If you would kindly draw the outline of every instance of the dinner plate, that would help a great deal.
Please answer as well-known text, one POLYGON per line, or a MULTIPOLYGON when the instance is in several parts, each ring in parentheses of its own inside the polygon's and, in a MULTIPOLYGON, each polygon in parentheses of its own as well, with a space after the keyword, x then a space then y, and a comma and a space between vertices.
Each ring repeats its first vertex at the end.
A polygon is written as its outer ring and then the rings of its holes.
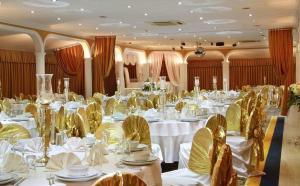
POLYGON ((97 173, 99 174, 97 174, 93 176, 88 177, 76 178, 67 178, 56 176, 57 179, 62 181, 71 182, 83 182, 92 180, 98 178, 103 175, 105 174, 97 173))
POLYGON ((93 177, 100 174, 99 172, 93 169, 89 169, 86 175, 81 175, 75 176, 77 175, 71 175, 69 174, 67 169, 64 169, 56 173, 56 176, 60 178, 73 179, 77 179, 86 178, 93 177))
MULTIPOLYGON (((131 148, 131 152, 141 151, 147 148, 148 146, 145 144, 138 144, 138 146, 134 148, 131 148)), ((127 150, 128 150, 128 149, 127 148, 127 150)))
POLYGON ((158 159, 159 158, 153 155, 150 155, 148 159, 148 160, 141 161, 139 160, 134 160, 133 158, 128 156, 121 159, 122 163, 128 165, 140 166, 143 165, 149 165, 153 163, 154 161, 158 159))
POLYGON ((177 105, 175 104, 166 104, 166 107, 175 107, 177 105))
POLYGON ((157 122, 161 120, 158 118, 146 118, 147 121, 151 123, 152 122, 157 122))
POLYGON ((200 120, 197 118, 181 118, 180 121, 185 122, 196 122, 200 120))
POLYGON ((29 121, 29 118, 25 117, 14 117, 16 118, 11 118, 8 120, 13 121, 29 121))
POLYGON ((116 121, 121 121, 125 120, 125 117, 120 116, 122 117, 115 116, 111 117, 116 121))
POLYGON ((16 174, 10 173, 4 173, 6 174, 2 177, 4 178, 0 180, 0 185, 2 185, 12 182, 12 181, 16 180, 17 176, 16 174))

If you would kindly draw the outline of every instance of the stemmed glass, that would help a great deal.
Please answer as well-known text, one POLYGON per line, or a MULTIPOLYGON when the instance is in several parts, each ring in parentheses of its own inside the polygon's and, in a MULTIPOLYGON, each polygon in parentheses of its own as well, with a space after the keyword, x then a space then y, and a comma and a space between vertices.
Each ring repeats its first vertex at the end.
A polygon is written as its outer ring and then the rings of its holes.
POLYGON ((36 159, 37 161, 36 155, 27 155, 25 161, 26 159, 26 163, 29 169, 29 176, 33 176, 31 175, 36 173, 36 159))

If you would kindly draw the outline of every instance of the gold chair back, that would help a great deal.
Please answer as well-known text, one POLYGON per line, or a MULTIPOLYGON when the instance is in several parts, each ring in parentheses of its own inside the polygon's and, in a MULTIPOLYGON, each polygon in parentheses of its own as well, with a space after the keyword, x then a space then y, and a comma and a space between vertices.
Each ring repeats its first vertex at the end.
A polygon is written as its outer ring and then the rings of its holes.
POLYGON ((94 112, 88 113, 85 109, 81 107, 77 109, 77 113, 80 115, 84 125, 83 124, 84 130, 85 132, 86 130, 86 133, 92 132, 91 129, 91 124, 92 124, 89 119, 89 115, 90 115, 94 112))
POLYGON ((39 129, 40 129, 39 121, 38 110, 37 105, 33 103, 30 103, 26 105, 24 110, 26 114, 27 113, 30 113, 33 117, 35 121, 36 125, 36 128, 39 129))
POLYGON ((79 113, 75 112, 75 113, 70 114, 69 121, 69 125, 68 123, 69 129, 69 136, 76 137, 81 137, 81 138, 85 137, 88 132, 87 130, 86 132, 87 127, 86 127, 83 119, 79 113))
POLYGON ((213 167, 212 162, 212 155, 214 146, 213 135, 210 129, 206 128, 200 128, 195 134, 193 138, 191 151, 190 156, 188 162, 188 168, 194 172, 200 174, 211 175, 213 167))
POLYGON ((66 120, 64 105, 63 107, 62 105, 56 115, 56 128, 60 130, 64 130, 67 129, 66 126, 66 122, 65 124, 66 120))
POLYGON ((252 111, 254 107, 256 98, 253 98, 251 97, 248 102, 247 107, 247 111, 249 116, 252 111))
POLYGON ((230 105, 227 110, 226 113, 227 130, 232 131, 240 131, 241 119, 241 107, 237 104, 234 103, 230 105))
POLYGON ((184 107, 186 104, 186 102, 180 101, 180 102, 176 104, 175 109, 179 112, 181 112, 184 107))
POLYGON ((137 176, 130 173, 114 173, 102 177, 96 181, 93 185, 94 186, 147 186, 147 184, 137 176))
POLYGON ((0 129, 0 139, 11 139, 12 141, 12 143, 16 143, 18 140, 23 139, 31 138, 31 134, 30 133, 27 129, 22 126, 18 124, 10 124, 5 126, 0 129))
POLYGON ((155 107, 154 106, 151 100, 148 99, 144 100, 144 101, 142 109, 145 110, 151 109, 155 107))
POLYGON ((117 103, 114 109, 114 113, 120 113, 127 114, 128 112, 127 104, 123 102, 118 102, 120 103, 117 103))
POLYGON ((159 95, 155 95, 153 94, 149 96, 149 100, 151 100, 155 109, 157 109, 159 107, 160 99, 159 95))
POLYGON ((102 105, 103 95, 103 94, 97 92, 93 94, 93 97, 96 102, 100 105, 102 105))
POLYGON ((2 103, 2 108, 5 113, 9 113, 11 111, 12 107, 11 102, 10 104, 9 98, 8 100, 7 98, 3 100, 2 103))
POLYGON ((119 143, 122 138, 124 134, 122 127, 123 126, 119 123, 102 123, 97 129, 95 135, 97 140, 98 139, 102 139, 104 133, 108 134, 107 139, 108 144, 115 144, 119 143))
POLYGON ((138 102, 136 97, 130 97, 128 100, 127 104, 127 108, 134 107, 132 108, 136 108, 138 106, 138 102))
POLYGON ((218 159, 214 167, 213 172, 211 179, 211 186, 236 186, 237 184, 237 174, 235 170, 233 169, 232 164, 232 155, 231 150, 229 145, 225 144, 224 144, 221 149, 218 159))
POLYGON ((150 132, 149 127, 147 122, 143 117, 139 116, 131 115, 126 118, 122 125, 125 137, 126 138, 130 140, 139 141, 140 143, 148 145, 149 149, 151 149, 151 143, 150 132))
POLYGON ((115 106, 117 105, 117 100, 114 98, 109 98, 106 103, 105 110, 105 115, 109 116, 113 114, 115 106))
POLYGON ((166 98, 167 102, 169 102, 173 103, 177 101, 177 96, 174 94, 176 93, 170 92, 166 94, 166 98))

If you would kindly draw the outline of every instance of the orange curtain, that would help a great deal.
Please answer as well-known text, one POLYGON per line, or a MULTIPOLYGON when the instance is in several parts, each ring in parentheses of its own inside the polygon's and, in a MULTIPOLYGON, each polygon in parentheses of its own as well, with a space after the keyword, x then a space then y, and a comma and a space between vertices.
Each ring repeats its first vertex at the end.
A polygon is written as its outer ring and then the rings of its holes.
POLYGON ((222 84, 223 80, 222 61, 224 60, 189 60, 188 63, 188 90, 192 90, 194 86, 194 78, 195 76, 199 76, 200 80, 200 88, 210 90, 214 87, 212 87, 212 82, 213 76, 217 76, 217 85, 218 89, 221 89, 223 85, 222 84))
POLYGON ((289 85, 295 82, 295 78, 293 76, 294 73, 291 71, 296 70, 292 67, 294 66, 292 58, 293 58, 293 38, 292 31, 291 27, 286 29, 273 29, 269 30, 269 48, 273 66, 276 74, 280 79, 283 84, 285 85, 285 89, 284 94, 282 101, 282 106, 281 113, 282 115, 286 115, 288 110, 287 106, 287 102, 288 90, 289 85))
MULTIPOLYGON (((115 54, 114 55, 115 50, 115 46, 116 38, 115 36, 100 36, 95 38, 95 43, 93 53, 92 73, 93 77, 93 92, 98 92, 105 93, 105 78, 109 77, 112 69, 115 63, 115 58, 114 60, 115 54)), ((116 90, 116 82, 110 82, 112 87, 116 90)))
POLYGON ((262 85, 264 84, 264 77, 266 77, 266 82, 267 84, 276 85, 280 85, 280 81, 276 76, 273 70, 273 67, 272 62, 270 58, 260 58, 248 59, 244 58, 246 59, 230 59, 229 67, 230 83, 230 89, 239 89, 244 85, 249 85, 253 86, 262 85))
POLYGON ((30 52, 13 51, 7 50, 0 50, 0 80, 2 84, 2 92, 4 97, 8 97, 10 98, 21 93, 25 95, 32 95, 36 94, 36 75, 35 77, 36 72, 36 68, 35 57, 34 53, 30 52))
POLYGON ((57 60, 56 55, 52 52, 47 52, 45 59, 45 69, 46 73, 53 74, 52 81, 52 87, 54 92, 57 92, 58 81, 60 78, 61 82, 61 87, 60 85, 61 94, 63 91, 63 78, 70 78, 70 91, 74 92, 78 94, 83 95, 85 94, 84 73, 84 64, 79 70, 78 68, 77 74, 73 75, 71 75, 67 73, 62 69, 57 60))

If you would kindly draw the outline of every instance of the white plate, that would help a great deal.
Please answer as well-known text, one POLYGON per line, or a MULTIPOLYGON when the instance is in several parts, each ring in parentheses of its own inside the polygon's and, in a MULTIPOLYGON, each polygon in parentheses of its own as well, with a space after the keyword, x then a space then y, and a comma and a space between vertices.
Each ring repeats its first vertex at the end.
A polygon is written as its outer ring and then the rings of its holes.
POLYGON ((175 107, 177 105, 175 104, 166 104, 166 107, 175 107))
POLYGON ((92 180, 98 178, 103 175, 105 174, 101 174, 99 173, 95 175, 90 177, 78 178, 65 178, 57 176, 55 177, 59 180, 69 182, 83 182, 92 180))
POLYGON ((3 185, 11 182, 17 179, 17 175, 10 173, 6 173, 9 174, 13 177, 10 177, 10 179, 8 179, 0 181, 0 185, 3 185))
POLYGON ((180 121, 185 122, 196 122, 200 120, 197 118, 181 118, 180 121))
MULTIPOLYGON (((139 145, 135 148, 131 148, 131 152, 141 151, 147 148, 148 146, 145 144, 137 144, 139 145)), ((127 148, 127 150, 128 150, 128 149, 127 148)))
POLYGON ((11 118, 8 120, 13 121, 29 121, 29 118, 23 117, 14 117, 16 118, 11 118))
POLYGON ((73 179, 77 179, 88 178, 93 177, 100 174, 99 173, 99 172, 93 169, 89 169, 89 170, 86 175, 74 176, 76 175, 69 175, 68 170, 64 169, 65 170, 62 170, 56 173, 55 175, 60 178, 73 179))
POLYGON ((112 118, 116 121, 124 121, 125 119, 125 117, 121 117, 113 116, 112 118))
POLYGON ((149 165, 153 163, 154 161, 158 159, 158 157, 151 155, 150 155, 148 159, 149 160, 141 161, 137 161, 132 158, 133 157, 128 157, 128 156, 121 159, 122 163, 126 164, 127 165, 132 165, 136 166, 145 165, 149 165))
POLYGON ((146 118, 146 119, 149 123, 153 122, 157 122, 161 120, 158 118, 146 118))

